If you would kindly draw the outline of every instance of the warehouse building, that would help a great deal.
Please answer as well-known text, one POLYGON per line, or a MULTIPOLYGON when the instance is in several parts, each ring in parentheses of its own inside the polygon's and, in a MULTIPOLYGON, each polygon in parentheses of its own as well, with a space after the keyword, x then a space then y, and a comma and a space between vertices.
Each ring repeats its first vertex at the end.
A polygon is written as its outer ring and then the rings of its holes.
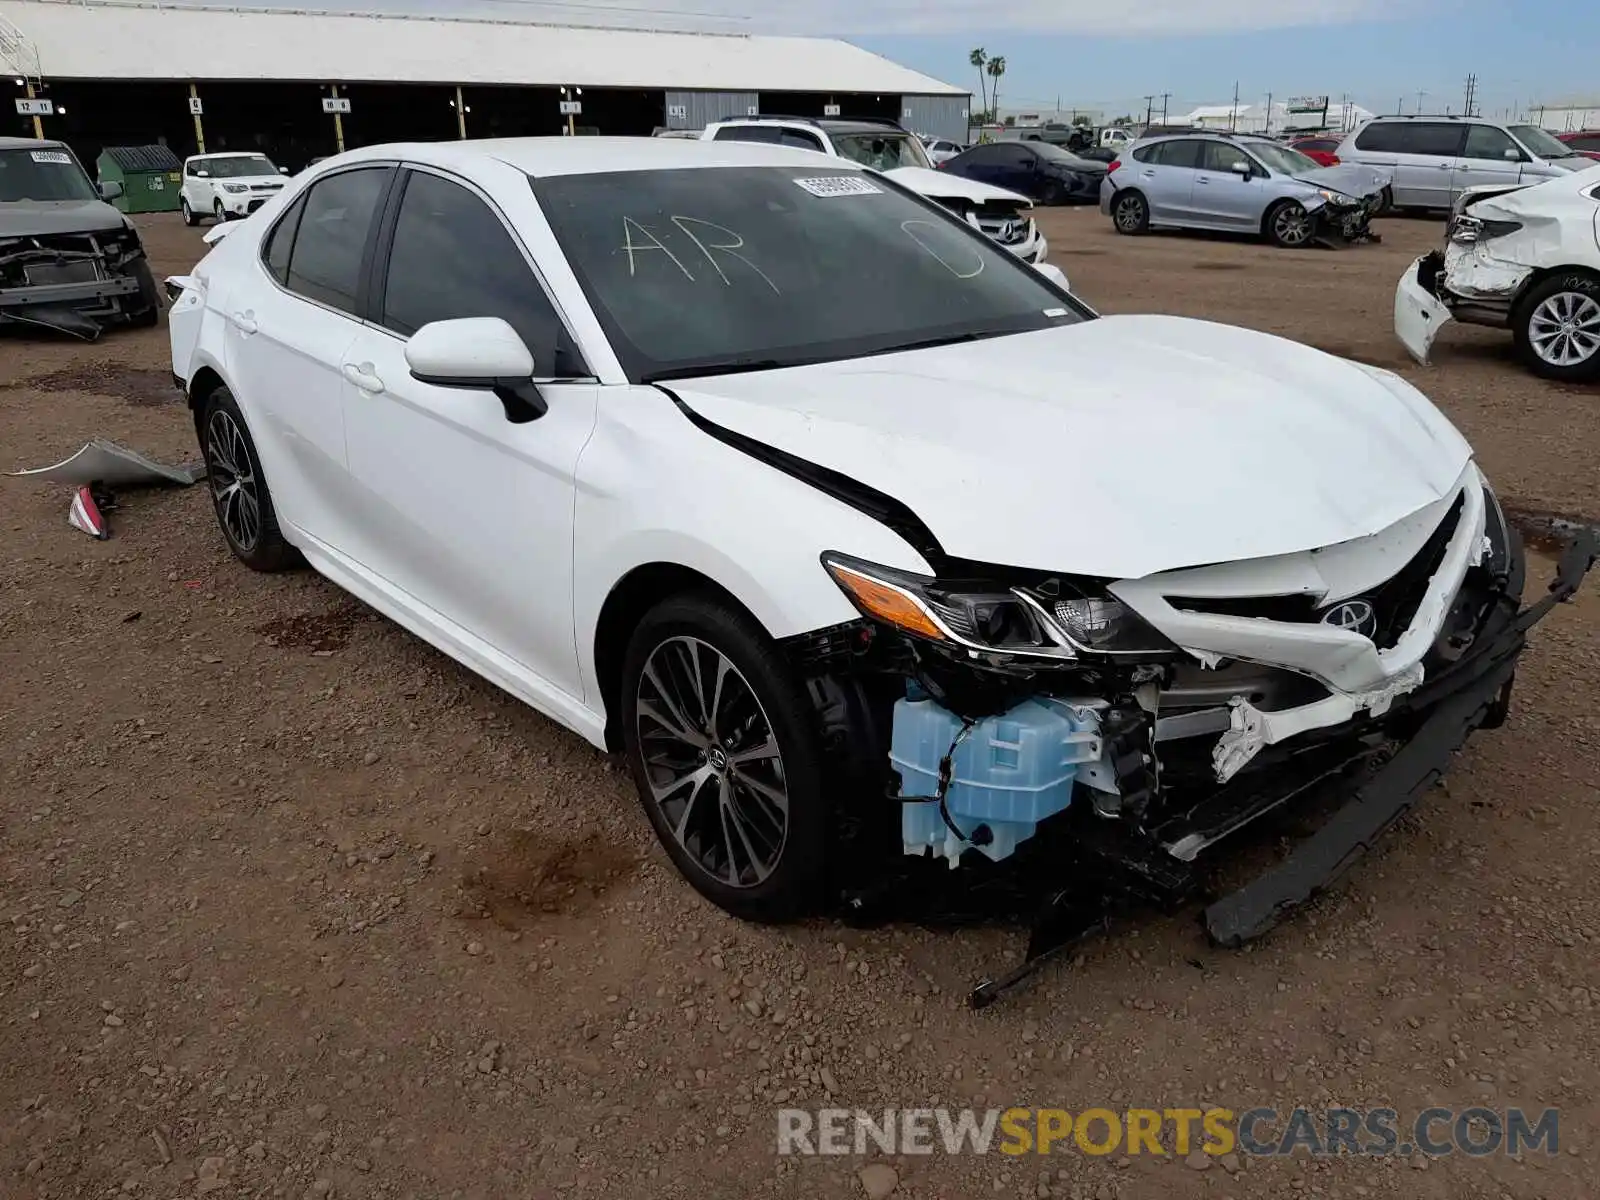
POLYGON ((890 117, 923 134, 965 140, 970 94, 839 40, 550 25, 490 19, 189 7, 118 0, 0 0, 0 62, 12 78, 0 134, 42 134, 67 141, 89 163, 108 145, 165 144, 181 157, 201 150, 260 150, 291 169, 341 149, 389 141, 590 133, 646 136, 659 127, 701 129, 707 122, 755 113, 890 117))

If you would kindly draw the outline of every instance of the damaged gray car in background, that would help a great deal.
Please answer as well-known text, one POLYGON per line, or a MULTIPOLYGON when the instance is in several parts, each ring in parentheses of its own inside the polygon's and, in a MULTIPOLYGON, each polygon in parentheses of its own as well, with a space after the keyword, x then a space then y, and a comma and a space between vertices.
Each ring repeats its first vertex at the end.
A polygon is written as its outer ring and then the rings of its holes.
POLYGON ((111 183, 96 187, 69 148, 60 142, 0 137, 0 326, 13 324, 53 330, 94 341, 110 325, 152 326, 159 320, 161 300, 137 231, 126 217, 106 201, 120 195, 121 184, 111 183))

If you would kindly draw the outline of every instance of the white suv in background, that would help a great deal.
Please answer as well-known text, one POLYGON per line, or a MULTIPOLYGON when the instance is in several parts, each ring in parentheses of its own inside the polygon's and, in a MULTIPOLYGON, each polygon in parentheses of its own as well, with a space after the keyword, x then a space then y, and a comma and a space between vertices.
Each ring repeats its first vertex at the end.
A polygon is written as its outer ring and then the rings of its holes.
POLYGON ((1392 206, 1448 210, 1465 189, 1478 186, 1540 182, 1595 165, 1592 161, 1536 125, 1500 123, 1456 116, 1388 116, 1371 119, 1346 137, 1335 153, 1342 164, 1355 163, 1392 170, 1392 206))
POLYGON ((192 226, 208 215, 219 221, 241 218, 253 212, 283 188, 287 170, 280 168, 264 155, 256 152, 231 152, 192 156, 184 161, 181 195, 181 209, 186 224, 192 226))
POLYGON ((922 140, 893 120, 869 118, 824 118, 757 116, 709 124, 700 136, 703 140, 756 142, 812 150, 881 172, 903 186, 951 210, 1027 263, 1043 263, 1048 252, 1048 242, 1032 218, 1032 200, 1015 192, 937 171, 922 140))

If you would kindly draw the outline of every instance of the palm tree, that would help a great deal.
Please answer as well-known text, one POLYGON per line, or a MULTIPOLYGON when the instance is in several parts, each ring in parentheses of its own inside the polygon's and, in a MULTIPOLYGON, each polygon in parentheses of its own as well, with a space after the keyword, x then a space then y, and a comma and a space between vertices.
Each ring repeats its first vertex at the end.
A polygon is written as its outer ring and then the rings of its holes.
POLYGON ((993 82, 989 100, 995 119, 999 120, 998 91, 1000 78, 1006 71, 1006 62, 1004 56, 996 56, 988 61, 986 69, 988 75, 993 78, 993 82))
POLYGON ((984 107, 983 112, 978 114, 979 120, 975 123, 982 124, 983 113, 987 113, 988 105, 984 74, 984 69, 988 59, 986 52, 982 47, 971 50, 969 57, 969 63, 978 71, 980 83, 980 98, 984 107))

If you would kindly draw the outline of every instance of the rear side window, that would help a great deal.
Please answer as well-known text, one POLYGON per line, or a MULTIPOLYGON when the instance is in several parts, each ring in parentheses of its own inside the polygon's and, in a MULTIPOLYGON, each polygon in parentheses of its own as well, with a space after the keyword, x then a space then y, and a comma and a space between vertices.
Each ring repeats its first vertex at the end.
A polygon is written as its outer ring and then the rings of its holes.
POLYGON ((307 190, 294 239, 285 284, 291 291, 345 312, 356 314, 365 248, 378 206, 392 170, 385 166, 343 171, 320 180, 307 190))
POLYGON ((382 304, 382 325, 403 336, 409 336, 422 326, 437 320, 488 316, 504 318, 522 337, 542 374, 554 367, 560 324, 556 312, 501 218, 478 196, 458 184, 424 172, 413 172, 409 177, 395 224, 382 304))
POLYGON ((268 234, 262 250, 262 259, 270 274, 281 284, 287 286, 288 269, 296 233, 305 205, 305 197, 301 195, 268 234))
POLYGON ((1513 161, 1522 160, 1523 154, 1510 136, 1501 129, 1485 125, 1473 125, 1468 132, 1463 153, 1466 158, 1508 161, 1506 151, 1512 151, 1513 161))
POLYGON ((1194 169, 1199 166, 1207 143, 1193 139, 1179 139, 1171 141, 1162 142, 1146 148, 1147 156, 1141 160, 1156 165, 1188 169, 1194 169))
POLYGON ((1464 125, 1444 122, 1406 121, 1395 121, 1370 124, 1357 136, 1356 147, 1361 150, 1447 157, 1460 155, 1466 130, 1464 125))

